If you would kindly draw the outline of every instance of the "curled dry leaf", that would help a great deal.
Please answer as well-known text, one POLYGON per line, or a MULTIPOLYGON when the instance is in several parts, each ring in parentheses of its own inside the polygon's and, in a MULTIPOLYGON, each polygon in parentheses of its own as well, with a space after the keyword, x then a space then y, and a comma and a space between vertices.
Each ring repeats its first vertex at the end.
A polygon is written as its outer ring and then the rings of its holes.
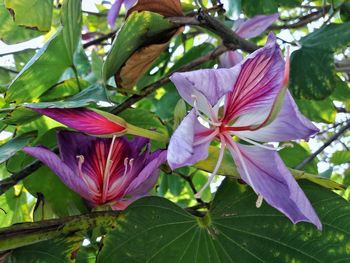
MULTIPOLYGON (((124 64, 119 71, 116 72, 115 76, 115 80, 118 86, 119 87, 128 88, 132 88, 143 75, 148 70, 164 49, 166 49, 172 37, 181 32, 182 28, 178 29, 172 29, 146 40, 146 43, 132 54, 124 64)), ((178 0, 139 0, 135 6, 128 11, 127 17, 133 12, 151 11, 159 14, 165 17, 182 16, 183 14, 180 1, 178 0)))

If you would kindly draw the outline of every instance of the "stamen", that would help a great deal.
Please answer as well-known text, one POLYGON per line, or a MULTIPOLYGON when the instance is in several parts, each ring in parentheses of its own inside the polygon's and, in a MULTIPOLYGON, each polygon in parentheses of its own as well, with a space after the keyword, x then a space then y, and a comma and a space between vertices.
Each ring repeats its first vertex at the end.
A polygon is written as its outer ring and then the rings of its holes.
POLYGON ((235 132, 229 132, 229 134, 234 135, 241 139, 245 141, 261 148, 274 151, 278 151, 286 147, 288 147, 289 146, 284 146, 284 145, 279 147, 275 147, 277 148, 271 146, 267 146, 259 143, 247 138, 240 135, 235 134, 235 132))
POLYGON ((263 196, 259 194, 258 193, 258 197, 256 203, 256 207, 259 208, 260 208, 263 202, 263 196))
POLYGON ((108 197, 114 195, 119 192, 125 182, 127 178, 127 173, 131 171, 133 167, 133 164, 134 160, 132 157, 130 160, 127 158, 125 158, 124 161, 124 167, 125 167, 123 175, 121 176, 117 179, 115 181, 111 186, 109 190, 115 189, 114 188, 118 185, 119 185, 117 189, 113 190, 108 197), (130 167, 130 169, 128 169, 128 164, 130 167), (123 180, 120 182, 118 181, 123 180))
POLYGON ((78 159, 78 174, 83 180, 87 186, 90 192, 95 196, 99 196, 100 194, 95 183, 89 176, 85 176, 83 173, 82 168, 83 162, 84 164, 85 159, 83 155, 79 155, 75 157, 78 159))
POLYGON ((214 169, 212 173, 209 177, 208 180, 202 188, 195 194, 195 198, 201 198, 202 195, 204 190, 208 187, 213 180, 217 173, 220 167, 224 156, 225 149, 226 143, 225 145, 224 139, 222 135, 220 135, 221 145, 221 147, 219 155, 218 160, 214 169))
POLYGON ((83 155, 79 155, 75 157, 78 159, 78 168, 80 173, 81 171, 81 175, 82 174, 81 170, 82 172, 82 164, 84 163, 85 159, 83 155))
POLYGON ((103 183, 102 198, 102 202, 105 202, 108 190, 109 183, 110 171, 109 170, 112 163, 111 156, 112 158, 113 149, 116 137, 116 135, 114 135, 112 139, 112 140, 109 151, 107 157, 106 164, 103 176, 103 183))
POLYGON ((197 104, 197 97, 194 95, 192 95, 192 97, 194 100, 194 108, 196 112, 197 116, 201 117, 203 120, 214 126, 221 126, 222 123, 220 122, 215 121, 216 117, 215 118, 214 113, 211 106, 209 105, 208 104, 208 109, 212 116, 210 117, 215 120, 210 120, 210 119, 201 113, 197 104))

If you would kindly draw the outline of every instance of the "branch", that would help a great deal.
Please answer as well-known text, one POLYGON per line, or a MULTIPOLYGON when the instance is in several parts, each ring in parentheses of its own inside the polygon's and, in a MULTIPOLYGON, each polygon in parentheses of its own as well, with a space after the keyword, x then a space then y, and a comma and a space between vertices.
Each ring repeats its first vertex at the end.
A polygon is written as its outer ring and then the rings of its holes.
POLYGON ((47 240, 55 238, 62 235, 70 235, 82 231, 86 231, 98 227, 103 227, 108 230, 114 228, 116 225, 116 219, 120 213, 119 211, 105 211, 103 212, 94 212, 89 214, 79 215, 56 219, 44 220, 38 222, 17 224, 0 230, 0 252, 28 245, 47 240))
POLYGON ((83 43, 83 48, 85 49, 89 47, 94 45, 99 44, 104 41, 115 36, 115 35, 118 30, 119 29, 112 31, 109 33, 101 36, 97 38, 85 43, 84 45, 83 43))
MULTIPOLYGON (((137 94, 133 95, 127 99, 122 103, 111 111, 114 114, 118 114, 125 110, 132 105, 147 96, 154 92, 156 90, 169 82, 169 75, 168 75, 153 83, 145 87, 137 94)), ((222 45, 219 46, 209 53, 179 68, 176 72, 181 72, 191 70, 208 61, 216 58, 228 50, 228 48, 222 45)))
POLYGON ((320 153, 334 141, 348 129, 350 128, 350 120, 345 126, 341 127, 339 131, 332 136, 316 151, 306 158, 295 167, 296 170, 298 170, 302 169, 305 165, 311 161, 320 153))

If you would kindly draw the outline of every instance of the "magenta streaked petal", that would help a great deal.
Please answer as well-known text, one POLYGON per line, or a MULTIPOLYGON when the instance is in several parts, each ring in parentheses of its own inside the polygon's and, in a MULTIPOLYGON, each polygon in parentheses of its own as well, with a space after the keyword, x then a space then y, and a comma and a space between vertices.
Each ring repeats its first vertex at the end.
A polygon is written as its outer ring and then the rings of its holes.
POLYGON ((99 114, 92 110, 85 108, 73 108, 69 109, 61 108, 31 108, 34 110, 76 130, 87 133, 93 135, 105 135, 109 134, 120 133, 127 129, 122 125, 114 122, 99 114))
POLYGON ((62 181, 69 188, 79 194, 85 199, 90 200, 90 196, 87 185, 83 181, 77 174, 73 171, 54 153, 44 147, 39 146, 35 147, 24 147, 23 150, 26 153, 38 159, 51 169, 62 181))
POLYGON ((193 95, 202 94, 211 105, 212 106, 216 105, 219 100, 229 91, 232 90, 234 84, 238 75, 239 71, 239 67, 231 69, 219 69, 215 70, 209 69, 199 70, 188 72, 178 73, 174 73, 170 78, 175 85, 179 93, 184 100, 192 106, 194 106, 194 102, 193 95))
POLYGON ((223 53, 219 58, 219 66, 222 68, 229 68, 233 67, 239 63, 243 60, 243 58, 242 54, 238 51, 230 51, 223 53))
POLYGON ((227 138, 228 144, 230 144, 229 149, 234 159, 241 176, 244 181, 252 187, 255 192, 263 197, 266 202, 286 215, 294 224, 302 221, 309 222, 315 225, 318 229, 322 229, 321 223, 318 217, 306 196, 280 158, 277 152, 268 150, 255 146, 250 146, 234 143, 231 138, 227 138))
MULTIPOLYGON (((253 131, 238 131, 234 133, 238 136, 241 136, 258 141, 267 142, 276 142, 300 139, 308 140, 310 137, 320 130, 301 114, 289 91, 287 91, 280 111, 271 124, 253 131)), ((239 119, 235 122, 234 126, 258 125, 265 120, 268 113, 269 108, 262 108, 239 117, 239 119)))
POLYGON ((263 15, 259 15, 255 16, 252 18, 238 24, 235 30, 236 34, 243 38, 252 38, 258 36, 262 33, 279 18, 279 14, 277 13, 267 16, 263 15))
POLYGON ((205 137, 198 134, 207 134, 211 133, 211 130, 201 125, 198 121, 194 110, 192 110, 184 119, 179 126, 175 131, 172 136, 169 144, 167 158, 170 168, 174 170, 174 169, 188 165, 192 165, 197 162, 201 160, 206 159, 208 155, 208 149, 211 139, 197 145, 195 143, 199 141, 205 137))
POLYGON ((254 110, 258 108, 270 106, 271 109, 275 99, 283 85, 284 67, 285 63, 281 55, 281 52, 275 41, 275 36, 271 33, 265 46, 248 56, 241 64, 229 69, 230 71, 240 65, 241 69, 233 90, 226 95, 225 108, 225 115, 223 121, 227 123, 240 115, 254 110))

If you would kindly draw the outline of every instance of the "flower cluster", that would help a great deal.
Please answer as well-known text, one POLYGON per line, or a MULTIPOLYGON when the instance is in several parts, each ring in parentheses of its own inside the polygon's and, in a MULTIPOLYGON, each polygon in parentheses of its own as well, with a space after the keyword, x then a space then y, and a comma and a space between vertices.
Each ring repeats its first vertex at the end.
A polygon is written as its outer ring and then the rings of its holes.
MULTIPOLYGON (((93 207, 107 204, 116 209, 123 209, 133 201, 147 194, 157 181, 159 166, 167 160, 171 169, 192 165, 208 157, 208 148, 212 141, 220 142, 220 153, 214 170, 198 195, 206 188, 217 173, 222 161, 226 149, 230 152, 243 181, 252 187, 258 197, 257 206, 264 200, 287 216, 292 222, 307 221, 322 229, 321 223, 307 198, 279 156, 275 147, 267 142, 280 142, 297 139, 307 139, 318 131, 316 127, 300 113, 287 87, 289 75, 289 57, 284 61, 274 35, 270 33, 266 45, 245 58, 238 52, 228 52, 221 57, 221 68, 200 70, 173 74, 170 78, 181 96, 192 108, 171 137, 168 149, 151 152, 148 146, 148 140, 137 136, 131 141, 121 136, 128 133, 154 139, 159 137, 151 131, 139 129, 111 114, 84 108, 70 109, 44 108, 35 110, 81 132, 59 131, 58 140, 61 158, 44 147, 25 147, 24 151, 40 160, 53 170, 69 188, 78 193, 93 207), (108 138, 93 137, 102 135, 108 138)), ((275 14, 270 16, 259 16, 237 25, 236 33, 246 38, 257 36, 267 28, 279 15, 275 14)), ((135 1, 116 1, 108 16, 112 24, 123 2, 129 8, 135 1)))

